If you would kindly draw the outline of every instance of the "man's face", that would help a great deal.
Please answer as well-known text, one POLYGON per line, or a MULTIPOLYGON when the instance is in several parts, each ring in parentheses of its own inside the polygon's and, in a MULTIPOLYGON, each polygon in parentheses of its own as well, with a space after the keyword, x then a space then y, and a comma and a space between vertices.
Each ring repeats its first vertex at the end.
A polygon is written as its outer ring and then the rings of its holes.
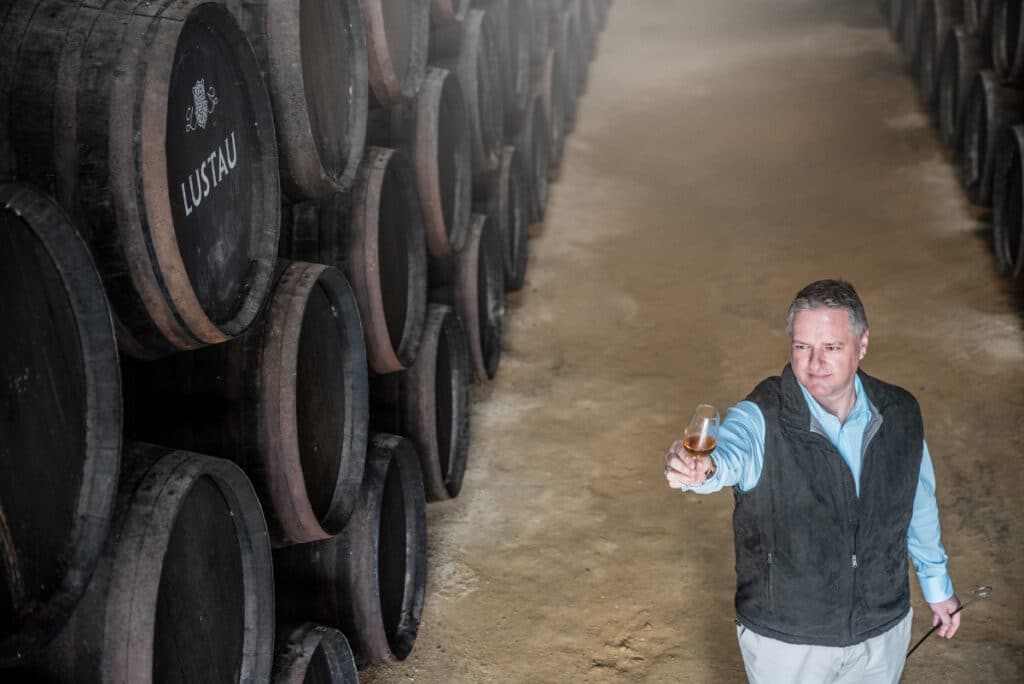
POLYGON ((794 315, 791 364, 797 379, 823 407, 832 412, 841 407, 853 394, 854 380, 860 360, 866 352, 868 341, 867 330, 859 339, 851 331, 848 312, 842 309, 822 308, 798 312, 794 315))

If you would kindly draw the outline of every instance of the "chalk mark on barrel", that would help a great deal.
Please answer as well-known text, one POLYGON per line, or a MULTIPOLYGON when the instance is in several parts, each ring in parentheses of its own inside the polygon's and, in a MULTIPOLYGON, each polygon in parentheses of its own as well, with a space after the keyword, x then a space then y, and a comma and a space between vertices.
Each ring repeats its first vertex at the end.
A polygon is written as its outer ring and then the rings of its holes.
POLYGON ((2 500, 0 500, 0 552, 2 552, 8 583, 8 589, 10 593, 12 606, 15 612, 19 612, 24 602, 25 593, 23 580, 18 562, 16 548, 8 525, 2 500))

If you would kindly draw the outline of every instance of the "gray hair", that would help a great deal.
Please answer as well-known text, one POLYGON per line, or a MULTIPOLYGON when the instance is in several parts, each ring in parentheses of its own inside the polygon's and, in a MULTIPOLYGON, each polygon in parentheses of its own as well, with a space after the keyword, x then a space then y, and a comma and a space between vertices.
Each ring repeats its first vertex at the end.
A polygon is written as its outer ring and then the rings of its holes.
POLYGON ((794 318, 797 312, 815 310, 822 308, 840 309, 845 310, 848 314, 850 328, 855 337, 860 338, 868 329, 868 323, 862 302, 852 284, 842 280, 819 280, 806 286, 797 293, 789 309, 787 320, 787 331, 792 338, 794 318))

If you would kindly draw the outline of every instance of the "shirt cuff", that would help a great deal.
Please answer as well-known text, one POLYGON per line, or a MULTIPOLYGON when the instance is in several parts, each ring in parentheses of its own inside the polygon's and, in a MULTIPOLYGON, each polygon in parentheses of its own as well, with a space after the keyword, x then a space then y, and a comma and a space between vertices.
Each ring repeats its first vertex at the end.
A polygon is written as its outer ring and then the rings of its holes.
POLYGON ((927 603, 939 603, 953 596, 954 592, 953 586, 950 577, 946 572, 940 575, 932 577, 919 577, 919 580, 923 595, 927 603))
POLYGON ((707 479, 699 485, 692 486, 684 485, 681 489, 682 492, 693 492, 697 494, 710 494, 718 491, 723 488, 719 482, 721 478, 721 468, 716 470, 713 476, 707 479))

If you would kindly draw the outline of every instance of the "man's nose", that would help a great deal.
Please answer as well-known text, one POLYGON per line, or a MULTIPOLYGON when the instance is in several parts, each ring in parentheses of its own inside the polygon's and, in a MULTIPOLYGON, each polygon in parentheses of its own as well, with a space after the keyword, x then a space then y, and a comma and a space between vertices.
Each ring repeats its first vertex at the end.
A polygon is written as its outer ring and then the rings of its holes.
POLYGON ((821 349, 812 348, 810 362, 813 369, 822 365, 824 361, 824 356, 821 349))

